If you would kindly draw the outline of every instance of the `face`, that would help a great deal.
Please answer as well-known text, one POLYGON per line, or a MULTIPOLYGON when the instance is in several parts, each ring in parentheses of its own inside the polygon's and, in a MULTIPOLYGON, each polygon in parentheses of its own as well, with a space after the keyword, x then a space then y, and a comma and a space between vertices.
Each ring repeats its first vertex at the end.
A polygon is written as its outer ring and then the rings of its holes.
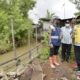
POLYGON ((53 24, 56 28, 57 24, 59 24, 59 22, 56 18, 53 22, 53 24))
POLYGON ((70 27, 70 23, 65 23, 66 28, 67 27, 70 27))

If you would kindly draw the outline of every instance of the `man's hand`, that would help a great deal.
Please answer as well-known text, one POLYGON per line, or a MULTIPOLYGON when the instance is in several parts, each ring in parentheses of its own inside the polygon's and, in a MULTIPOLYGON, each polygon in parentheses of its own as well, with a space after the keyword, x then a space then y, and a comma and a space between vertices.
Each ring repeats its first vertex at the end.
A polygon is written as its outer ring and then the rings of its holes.
POLYGON ((53 45, 52 44, 48 45, 51 47, 49 48, 53 48, 53 45))

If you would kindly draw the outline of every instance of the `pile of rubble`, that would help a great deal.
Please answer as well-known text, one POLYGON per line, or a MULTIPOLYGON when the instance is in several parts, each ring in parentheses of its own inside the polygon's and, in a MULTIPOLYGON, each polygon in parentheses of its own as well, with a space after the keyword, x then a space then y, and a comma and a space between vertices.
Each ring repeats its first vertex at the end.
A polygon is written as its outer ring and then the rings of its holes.
POLYGON ((43 80, 45 76, 43 73, 42 69, 38 61, 33 61, 33 62, 25 67, 21 65, 18 66, 16 71, 14 72, 3 73, 5 72, 1 69, 0 74, 0 80, 43 80))

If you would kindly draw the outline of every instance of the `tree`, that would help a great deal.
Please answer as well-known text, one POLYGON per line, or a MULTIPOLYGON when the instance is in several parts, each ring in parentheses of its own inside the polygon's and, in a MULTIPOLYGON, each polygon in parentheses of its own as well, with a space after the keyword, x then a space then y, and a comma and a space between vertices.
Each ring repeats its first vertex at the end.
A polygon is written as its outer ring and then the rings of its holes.
POLYGON ((76 13, 74 14, 78 16, 79 15, 80 15, 80 0, 69 0, 74 3, 79 11, 78 13, 76 13))
POLYGON ((31 9, 32 8, 35 2, 32 0, 0 0, 0 50, 5 50, 10 49, 12 45, 11 42, 11 21, 10 23, 11 17, 13 19, 15 34, 15 40, 21 43, 22 43, 24 39, 26 41, 28 33, 27 34, 28 30, 32 30, 31 24, 32 24, 31 20, 28 19, 28 15, 27 14, 30 8, 31 9))
POLYGON ((50 19, 53 18, 54 13, 50 13, 47 9, 47 13, 46 18, 50 19))
POLYGON ((33 0, 21 0, 21 2, 20 9, 22 14, 23 12, 23 17, 28 17, 27 11, 28 13, 29 9, 32 9, 35 3, 33 0))

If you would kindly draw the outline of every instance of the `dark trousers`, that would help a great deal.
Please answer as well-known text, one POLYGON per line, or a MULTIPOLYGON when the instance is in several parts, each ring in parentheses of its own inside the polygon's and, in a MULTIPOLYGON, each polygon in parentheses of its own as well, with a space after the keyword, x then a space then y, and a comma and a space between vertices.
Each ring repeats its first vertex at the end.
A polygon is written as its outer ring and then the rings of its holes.
POLYGON ((71 49, 72 45, 70 44, 66 44, 62 43, 62 60, 64 60, 69 61, 71 52, 71 49))
POLYGON ((74 46, 74 48, 75 56, 78 68, 80 69, 80 46, 74 46))

